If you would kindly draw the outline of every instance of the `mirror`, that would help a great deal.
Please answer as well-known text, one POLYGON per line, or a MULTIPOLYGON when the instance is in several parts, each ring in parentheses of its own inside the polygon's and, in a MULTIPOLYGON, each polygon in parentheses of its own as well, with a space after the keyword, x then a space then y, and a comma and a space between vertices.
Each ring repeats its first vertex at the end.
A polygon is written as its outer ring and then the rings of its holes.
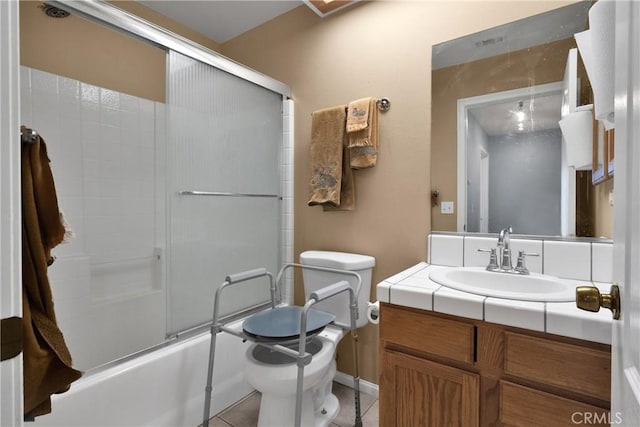
POLYGON ((611 213, 599 210, 612 210, 608 203, 591 202, 596 196, 608 198, 608 193, 581 184, 591 172, 577 170, 567 166, 563 137, 558 123, 567 98, 575 99, 571 109, 592 103, 592 92, 579 54, 570 98, 565 80, 565 70, 570 50, 577 46, 573 35, 586 29, 588 25, 588 11, 593 2, 584 1, 437 45, 432 47, 432 156, 432 202, 432 231, 485 232, 494 233, 511 224, 517 234, 564 236, 611 236, 611 213), (579 217, 583 222, 585 215, 595 226, 576 226, 579 217), (583 213, 577 200, 591 200, 583 213))

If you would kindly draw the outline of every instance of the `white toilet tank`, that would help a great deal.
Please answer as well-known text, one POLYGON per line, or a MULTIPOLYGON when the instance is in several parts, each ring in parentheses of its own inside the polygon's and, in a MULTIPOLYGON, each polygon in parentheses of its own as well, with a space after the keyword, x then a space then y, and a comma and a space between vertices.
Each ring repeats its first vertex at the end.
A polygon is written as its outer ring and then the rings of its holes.
MULTIPOLYGON (((361 276, 362 283, 358 299, 358 310, 359 316, 356 323, 358 329, 367 323, 366 313, 369 300, 372 276, 372 269, 375 265, 375 258, 365 255, 339 252, 323 251, 306 251, 300 254, 300 264, 346 270, 356 272, 361 276)), ((356 292, 357 281, 356 277, 344 274, 307 269, 303 268, 303 278, 306 301, 310 294, 318 289, 343 280, 348 281, 356 292)), ((336 315, 335 323, 350 325, 349 297, 348 292, 344 292, 316 304, 312 308, 336 315)))

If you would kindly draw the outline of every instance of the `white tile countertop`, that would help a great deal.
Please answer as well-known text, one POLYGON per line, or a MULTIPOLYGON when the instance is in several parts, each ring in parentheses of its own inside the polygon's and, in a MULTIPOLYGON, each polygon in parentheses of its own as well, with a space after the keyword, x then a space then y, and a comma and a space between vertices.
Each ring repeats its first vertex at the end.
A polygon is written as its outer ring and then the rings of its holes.
MULTIPOLYGON (((587 312, 577 308, 574 302, 541 302, 523 301, 489 297, 460 291, 445 287, 429 279, 430 272, 445 267, 421 262, 377 284, 377 299, 381 302, 432 311, 494 323, 607 344, 611 345, 611 331, 612 315, 607 309, 596 313, 587 312)), ((592 282, 588 280, 572 280, 576 286, 594 285, 604 292, 609 292, 610 283, 592 282)))

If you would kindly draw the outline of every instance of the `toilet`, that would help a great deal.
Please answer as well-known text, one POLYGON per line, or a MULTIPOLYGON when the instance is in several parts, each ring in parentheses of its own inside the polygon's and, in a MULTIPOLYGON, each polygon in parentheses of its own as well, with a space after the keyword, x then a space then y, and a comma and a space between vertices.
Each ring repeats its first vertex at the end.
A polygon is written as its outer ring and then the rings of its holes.
MULTIPOLYGON (((336 372, 335 354, 340 339, 349 331, 336 325, 350 326, 349 295, 344 292, 314 305, 313 309, 323 311, 335 315, 335 320, 310 339, 306 346, 306 351, 312 354, 312 361, 304 367, 301 425, 307 427, 327 427, 338 414, 340 408, 337 397, 331 392, 332 383, 336 372)), ((258 423, 259 427, 278 427, 292 425, 295 417, 297 370, 296 359, 254 343, 246 352, 246 374, 248 382, 262 394, 258 423)), ((362 284, 358 299, 359 317, 355 325, 359 328, 367 323, 366 312, 370 294, 372 268, 375 264, 375 259, 371 256, 339 252, 319 251, 305 251, 300 256, 300 264, 339 269, 357 272, 361 276, 362 284)), ((306 300, 311 293, 321 288, 342 280, 348 281, 356 292, 357 281, 354 276, 302 268, 306 300)), ((298 350, 298 341, 285 344, 294 350, 298 350)))

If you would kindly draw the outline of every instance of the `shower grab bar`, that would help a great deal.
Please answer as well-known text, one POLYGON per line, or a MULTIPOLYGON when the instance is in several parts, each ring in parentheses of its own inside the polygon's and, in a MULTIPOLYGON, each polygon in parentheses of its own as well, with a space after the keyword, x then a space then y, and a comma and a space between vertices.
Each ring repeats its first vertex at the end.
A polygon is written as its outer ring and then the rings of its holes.
POLYGON ((117 259, 106 261, 94 262, 90 262, 89 265, 97 267, 111 265, 116 265, 134 263, 141 263, 154 261, 158 261, 161 259, 156 254, 151 256, 130 258, 117 259))
POLYGON ((142 256, 126 258, 120 258, 110 259, 98 261, 89 261, 90 266, 99 267, 103 266, 124 264, 137 263, 149 262, 154 261, 161 261, 163 257, 163 252, 161 248, 157 247, 153 249, 153 254, 149 256, 142 256))
POLYGON ((271 194, 249 193, 220 192, 194 191, 196 190, 184 190, 178 192, 178 195, 208 196, 234 197, 257 197, 272 198, 276 198, 283 199, 279 194, 271 194))

